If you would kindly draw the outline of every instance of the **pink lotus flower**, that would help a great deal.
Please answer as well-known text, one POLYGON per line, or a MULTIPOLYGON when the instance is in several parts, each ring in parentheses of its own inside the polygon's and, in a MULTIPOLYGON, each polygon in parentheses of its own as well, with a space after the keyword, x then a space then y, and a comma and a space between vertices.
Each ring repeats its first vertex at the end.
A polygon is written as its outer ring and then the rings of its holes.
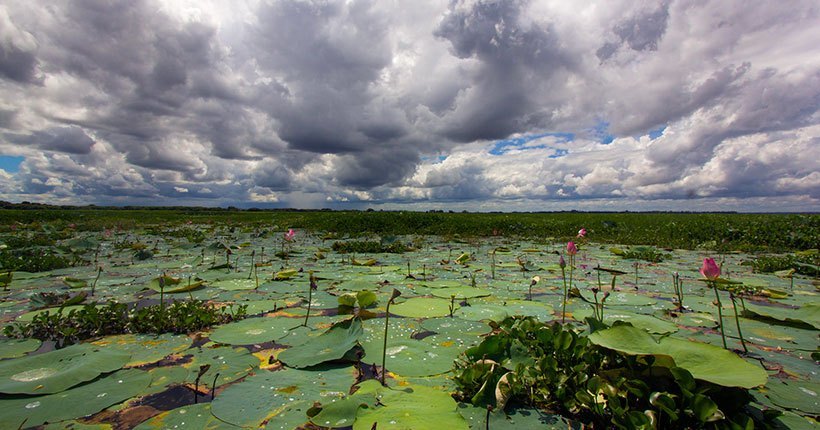
POLYGON ((586 236, 587 232, 588 231, 584 228, 581 228, 578 232, 577 237, 579 238, 583 238, 586 236))
POLYGON ((573 255, 577 254, 578 250, 578 249, 572 240, 567 243, 567 253, 572 256, 573 255))
POLYGON ((566 262, 562 254, 559 258, 559 265, 562 269, 566 267, 566 262))
POLYGON ((284 239, 287 241, 292 241, 295 237, 296 233, 294 229, 289 229, 287 233, 284 234, 284 239))
POLYGON ((716 263, 713 258, 704 258, 702 268, 701 266, 700 272, 707 280, 713 281, 719 277, 721 273, 721 269, 716 263))

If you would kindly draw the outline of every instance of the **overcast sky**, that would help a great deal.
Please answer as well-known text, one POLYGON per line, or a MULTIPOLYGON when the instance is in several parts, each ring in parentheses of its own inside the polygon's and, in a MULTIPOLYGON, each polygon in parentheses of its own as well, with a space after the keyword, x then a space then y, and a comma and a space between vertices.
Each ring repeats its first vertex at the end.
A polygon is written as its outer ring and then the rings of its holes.
POLYGON ((685 210, 820 211, 820 4, 816 1, 664 1, 604 0, 462 1, 428 0, 269 1, 33 0, 0 3, 0 200, 74 204, 139 204, 261 207, 510 210, 685 210))

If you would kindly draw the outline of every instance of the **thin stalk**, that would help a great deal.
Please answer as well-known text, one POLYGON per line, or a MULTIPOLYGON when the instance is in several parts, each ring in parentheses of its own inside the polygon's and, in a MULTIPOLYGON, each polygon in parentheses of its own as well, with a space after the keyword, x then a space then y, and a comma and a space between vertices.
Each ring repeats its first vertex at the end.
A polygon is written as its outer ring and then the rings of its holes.
POLYGON ((562 325, 565 321, 566 308, 567 294, 567 286, 565 268, 561 267, 562 272, 563 286, 563 292, 562 315, 562 325))
POLYGON ((492 279, 495 280, 495 276, 496 254, 496 250, 494 249, 491 254, 492 259, 491 264, 491 269, 492 279))
POLYGON ((98 266, 97 274, 92 285, 91 292, 91 296, 94 296, 96 285, 101 275, 102 269, 103 268, 98 266))
POLYGON ((718 309, 720 330, 724 349, 728 349, 725 336, 724 330, 724 326, 722 316, 722 305, 717 287, 717 283, 713 281, 709 281, 715 292, 718 309))
POLYGON ((744 352, 748 353, 748 349, 747 349, 741 329, 739 321, 736 303, 734 294, 730 292, 730 298, 732 302, 733 306, 734 314, 739 335, 744 352))
POLYGON ((309 294, 307 311, 305 319, 303 326, 307 327, 309 315, 310 315, 312 300, 312 291, 318 288, 315 282, 315 280, 312 270, 309 273, 310 284, 309 289, 309 294))

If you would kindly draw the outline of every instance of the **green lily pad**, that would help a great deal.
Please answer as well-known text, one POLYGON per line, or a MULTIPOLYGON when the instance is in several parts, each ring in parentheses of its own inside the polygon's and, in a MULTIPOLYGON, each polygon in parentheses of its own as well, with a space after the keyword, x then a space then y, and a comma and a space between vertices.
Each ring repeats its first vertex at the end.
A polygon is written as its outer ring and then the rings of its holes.
POLYGON ((236 429, 236 426, 221 421, 211 414, 211 403, 200 403, 196 404, 183 406, 157 415, 135 427, 134 430, 178 429, 214 430, 225 429, 236 429))
MULTIPOLYGON (((652 316, 614 309, 606 309, 604 313, 604 322, 610 325, 616 321, 622 321, 631 323, 634 326, 655 334, 670 334, 678 331, 678 327, 672 322, 662 320, 652 316)), ((585 317, 593 316, 592 309, 580 309, 572 313, 575 320, 583 321, 585 317)))
POLYGON ((7 399, 2 400, 3 406, 0 410, 0 423, 9 428, 19 428, 25 420, 24 427, 32 427, 40 425, 46 422, 56 422, 90 415, 137 395, 148 386, 151 381, 151 377, 148 372, 134 369, 129 369, 116 372, 92 382, 61 392, 41 396, 7 399))
POLYGON ((367 278, 363 279, 358 277, 357 279, 353 279, 342 282, 336 285, 336 289, 340 290, 356 292, 366 290, 376 290, 379 286, 375 280, 367 278))
POLYGON ((486 297, 492 295, 492 292, 486 289, 471 287, 462 286, 458 287, 447 287, 433 290, 431 294, 436 297, 447 299, 449 299, 454 296, 458 300, 470 299, 480 297, 486 297))
POLYGON ((467 422, 458 412, 458 406, 449 393, 419 385, 415 385, 394 389, 383 387, 376 392, 380 405, 359 410, 352 430, 369 430, 376 424, 380 430, 400 429, 405 430, 430 429, 469 429, 467 422))
POLYGON ((10 394, 47 394, 59 392, 76 385, 95 378, 102 373, 109 372, 122 368, 130 359, 130 354, 122 352, 113 351, 89 344, 80 344, 42 354, 13 359, 0 362, 0 392, 10 394))
POLYGON ((746 311, 753 315, 757 315, 770 318, 781 321, 803 324, 808 324, 816 329, 820 329, 820 305, 813 303, 808 304, 796 309, 780 307, 781 306, 762 306, 747 302, 746 307, 746 311))
POLYGON ((488 333, 492 330, 488 325, 484 323, 457 318, 441 317, 439 318, 433 318, 422 321, 421 327, 427 330, 440 334, 455 336, 477 336, 488 333))
POLYGON ((210 284, 211 286, 222 289, 227 291, 246 290, 253 290, 257 288, 257 283, 256 279, 240 278, 242 279, 229 279, 217 281, 210 284))
POLYGON ((156 362, 169 355, 186 349, 190 346, 192 341, 188 336, 182 335, 165 334, 159 335, 143 335, 127 334, 106 337, 93 342, 91 344, 107 349, 124 352, 131 355, 130 361, 123 367, 135 367, 156 362))
POLYGON ((790 409, 796 409, 806 414, 815 415, 820 414, 820 383, 813 381, 783 380, 772 379, 766 385, 762 391, 775 405, 790 409))
MULTIPOLYGON (((388 371, 407 377, 430 376, 445 373, 451 370, 454 361, 462 350, 455 342, 443 345, 412 339, 399 339, 394 341, 389 341, 387 345, 385 365, 388 371)), ((363 361, 380 365, 383 351, 383 341, 381 339, 363 343, 366 355, 363 361)))
POLYGON ((318 369, 310 371, 287 368, 274 372, 263 371, 227 388, 214 399, 211 410, 212 414, 224 422, 247 428, 261 428, 261 424, 267 420, 265 428, 276 429, 292 429, 308 421, 307 412, 315 401, 328 402, 335 398, 342 399, 355 381, 353 366, 340 368, 318 369))
MULTIPOLYGON (((495 430, 518 430, 525 429, 564 430, 572 428, 562 416, 556 415, 546 414, 536 409, 513 408, 509 406, 502 411, 497 411, 490 414, 490 419, 489 428, 495 430)), ((459 413, 467 420, 471 430, 483 430, 487 428, 486 419, 486 408, 478 407, 469 404, 459 403, 458 408, 459 413)))
POLYGON ((245 376, 259 366, 259 360, 243 348, 234 348, 226 346, 217 347, 207 344, 201 347, 193 348, 177 353, 181 356, 191 356, 189 361, 181 365, 189 371, 186 381, 193 383, 198 375, 201 366, 206 365, 211 366, 203 378, 210 381, 218 372, 217 386, 232 382, 245 376))
POLYGON ((327 361, 341 359, 356 345, 363 332, 361 321, 354 318, 333 325, 329 330, 308 342, 286 349, 279 354, 278 359, 288 366, 296 368, 304 368, 314 366, 327 361))
POLYGON ((699 327, 712 328, 717 327, 716 317, 708 313, 695 312, 691 313, 682 313, 673 319, 677 324, 692 327, 699 327))
POLYGON ((553 307, 549 304, 535 301, 517 300, 507 300, 504 305, 509 315, 514 315, 533 316, 537 318, 541 321, 548 321, 553 319, 553 307))
POLYGON ((500 321, 509 316, 511 310, 500 304, 479 304, 475 305, 461 307, 455 314, 459 317, 472 321, 486 321, 490 320, 495 321, 500 321))
MULTIPOLYGON (((401 316, 415 318, 426 318, 439 317, 449 315, 449 311, 450 301, 438 298, 433 298, 417 297, 408 299, 402 303, 393 304, 390 308, 390 313, 401 316)), ((458 308, 458 304, 455 304, 456 308, 458 308)))
POLYGON ((37 350, 43 342, 37 339, 4 339, 0 341, 0 359, 13 358, 21 357, 30 352, 37 350))
POLYGON ((269 317, 249 318, 236 322, 229 323, 218 327, 209 335, 210 340, 215 342, 233 345, 248 345, 273 341, 283 338, 289 334, 290 330, 302 324, 304 319, 284 317, 281 316, 277 317, 269 317))
POLYGON ((647 332, 639 328, 626 325, 621 325, 589 334, 589 340, 594 344, 630 355, 653 355, 670 356, 678 367, 688 370, 694 378, 704 380, 719 385, 732 387, 753 388, 766 383, 767 374, 763 369, 744 360, 733 353, 719 347, 698 342, 693 342, 668 336, 657 341, 647 332))

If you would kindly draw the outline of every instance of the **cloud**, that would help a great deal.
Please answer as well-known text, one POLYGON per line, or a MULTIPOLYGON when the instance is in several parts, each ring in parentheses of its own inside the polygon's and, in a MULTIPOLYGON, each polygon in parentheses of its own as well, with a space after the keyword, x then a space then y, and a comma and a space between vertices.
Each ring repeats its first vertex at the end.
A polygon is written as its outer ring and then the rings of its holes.
POLYGON ((559 1, 419 0, 412 5, 374 0, 333 1, 301 0, 220 2, 203 0, 109 2, 90 0, 78 2, 17 2, 0 6, 0 153, 25 157, 18 172, 0 179, 0 195, 6 200, 43 200, 74 203, 393 207, 427 207, 448 202, 470 207, 526 208, 556 203, 581 208, 655 208, 658 202, 685 209, 692 200, 761 210, 816 206, 820 189, 817 176, 820 92, 820 57, 813 41, 820 13, 813 1, 795 1, 787 8, 765 3, 664 1, 645 3, 616 0, 578 4, 559 1))

